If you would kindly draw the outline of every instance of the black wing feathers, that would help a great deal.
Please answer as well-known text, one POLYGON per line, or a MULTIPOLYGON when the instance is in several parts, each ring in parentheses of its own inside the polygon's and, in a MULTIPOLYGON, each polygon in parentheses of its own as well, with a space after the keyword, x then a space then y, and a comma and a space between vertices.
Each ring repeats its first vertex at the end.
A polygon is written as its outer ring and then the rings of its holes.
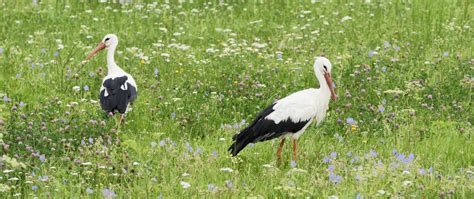
POLYGON ((136 95, 136 88, 131 85, 130 83, 126 83, 129 77, 125 76, 113 78, 111 78, 104 81, 102 85, 106 88, 100 92, 100 101, 102 109, 107 112, 113 112, 116 110, 121 113, 125 113, 125 112, 130 101, 134 99, 136 95), (105 91, 109 94, 105 97, 105 91), (127 89, 122 89, 122 87, 127 89))
POLYGON ((232 153, 233 156, 237 155, 238 153, 250 143, 259 142, 269 140, 280 137, 288 133, 295 133, 301 130, 310 120, 304 121, 294 122, 289 118, 276 124, 275 121, 268 119, 264 119, 275 110, 273 108, 275 104, 272 105, 263 110, 250 125, 241 131, 240 133, 233 136, 234 143, 232 144, 228 150, 232 153))

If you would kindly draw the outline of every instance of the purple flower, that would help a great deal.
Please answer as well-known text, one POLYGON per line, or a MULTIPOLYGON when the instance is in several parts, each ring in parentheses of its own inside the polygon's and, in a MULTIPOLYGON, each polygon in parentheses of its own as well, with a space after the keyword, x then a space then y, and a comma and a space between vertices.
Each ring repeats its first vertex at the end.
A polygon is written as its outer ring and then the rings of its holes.
POLYGON ((352 157, 352 152, 350 150, 347 154, 348 157, 352 157))
POLYGON ((90 137, 88 140, 90 144, 93 144, 94 141, 93 138, 90 137))
POLYGON ((393 155, 397 155, 398 153, 396 149, 393 149, 392 152, 393 155))
POLYGON ((335 173, 330 173, 329 176, 329 180, 334 183, 337 184, 342 180, 342 177, 338 175, 333 174, 335 173))
POLYGON ((84 91, 89 91, 89 87, 90 86, 86 85, 83 87, 84 91))
POLYGON ((384 106, 379 106, 378 111, 378 112, 383 113, 385 110, 384 106))
POLYGON ((420 167, 419 172, 421 175, 425 175, 426 173, 425 169, 421 168, 420 167))
POLYGON ((332 158, 336 158, 337 156, 337 152, 331 152, 330 155, 332 158))
POLYGON ((33 192, 34 191, 38 190, 38 186, 37 185, 33 185, 32 188, 33 192))
POLYGON ((376 157, 378 155, 376 151, 372 149, 370 150, 370 154, 372 157, 376 157))
POLYGON ((356 124, 356 121, 352 118, 348 117, 350 118, 346 118, 346 123, 352 125, 356 124))
POLYGON ((56 50, 53 54, 54 57, 58 57, 59 56, 59 52, 57 51, 56 50))
POLYGON ((21 107, 25 106, 25 103, 21 101, 19 104, 20 108, 21 107))
POLYGON ((34 69, 36 65, 37 64, 33 63, 31 64, 31 68, 33 68, 34 69))
POLYGON ((397 51, 401 50, 400 49, 400 47, 398 46, 394 46, 394 50, 397 51))
POLYGON ((156 67, 154 70, 154 76, 157 77, 159 73, 159 71, 156 67))
POLYGON ((185 145, 190 153, 194 152, 193 151, 193 149, 191 145, 187 142, 186 141, 185 145))
POLYGON ((171 119, 173 119, 173 121, 176 117, 176 112, 172 112, 171 115, 171 119))
POLYGON ((212 151, 212 156, 215 157, 219 156, 218 155, 217 151, 215 150, 212 151))
POLYGON ((383 66, 381 70, 384 72, 388 71, 387 70, 387 67, 385 66, 383 66))
POLYGON ((86 144, 83 138, 81 141, 81 145, 85 145, 86 144))
POLYGON ((87 194, 92 194, 93 192, 94 191, 90 188, 87 188, 86 191, 87 194))
POLYGON ((433 167, 431 165, 428 170, 429 173, 432 173, 433 171, 433 167))
POLYGON ((329 165, 327 170, 331 172, 334 170, 334 165, 329 165))
POLYGON ((161 147, 165 145, 166 144, 165 140, 161 140, 159 143, 160 148, 161 147))
POLYGON ((449 53, 448 52, 444 52, 443 55, 444 57, 448 57, 449 55, 449 53))
POLYGON ((414 154, 412 153, 410 153, 408 157, 410 160, 410 161, 414 159, 414 154))
POLYGON ((3 101, 6 103, 11 101, 10 97, 9 99, 7 95, 4 95, 3 97, 3 101))
POLYGON ((107 189, 103 189, 102 192, 104 197, 107 198, 112 198, 116 197, 116 196, 115 192, 106 188, 107 189))
POLYGON ((370 50, 368 54, 368 57, 371 58, 374 56, 375 52, 371 50, 370 50))
POLYGON ((323 162, 325 163, 329 163, 330 162, 330 158, 326 157, 324 157, 323 162))
POLYGON ((39 158, 40 161, 43 162, 45 161, 45 155, 43 154, 44 155, 40 155, 39 158))
POLYGON ((291 160, 290 165, 293 169, 294 168, 298 165, 297 164, 295 160, 291 160))
POLYGON ((282 60, 282 53, 280 52, 277 53, 277 58, 278 60, 282 60))

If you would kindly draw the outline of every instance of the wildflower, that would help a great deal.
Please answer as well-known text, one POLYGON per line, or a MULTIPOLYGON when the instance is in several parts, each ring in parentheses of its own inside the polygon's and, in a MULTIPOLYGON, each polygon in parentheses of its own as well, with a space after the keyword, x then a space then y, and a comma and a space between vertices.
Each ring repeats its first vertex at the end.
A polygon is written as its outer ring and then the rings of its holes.
POLYGON ((38 190, 38 186, 37 185, 33 185, 32 188, 33 192, 34 191, 38 190))
POLYGON ((290 163, 290 166, 293 168, 295 168, 297 165, 296 161, 294 160, 293 159, 290 163))
POLYGON ((89 91, 89 86, 87 85, 86 84, 83 88, 84 91, 89 91))
POLYGON ((388 71, 387 70, 387 67, 385 66, 383 66, 381 70, 384 72, 388 71))
POLYGON ((56 50, 53 54, 54 57, 58 57, 59 56, 59 52, 57 51, 56 50))
POLYGON ((163 199, 163 194, 161 192, 158 197, 158 199, 163 199))
POLYGON ((228 173, 235 171, 233 169, 229 168, 221 168, 220 171, 226 172, 230 172, 228 173))
POLYGON ((176 117, 176 112, 172 112, 171 115, 171 119, 173 119, 173 121, 176 117))
POLYGON ((428 170, 429 173, 431 174, 433 171, 433 167, 431 165, 428 170))
POLYGON ((161 147, 165 145, 166 144, 165 140, 161 140, 159 143, 160 148, 161 147))
POLYGON ((73 91, 78 92, 80 91, 80 87, 79 86, 75 86, 71 89, 73 89, 73 91))
POLYGON ((231 189, 233 186, 233 185, 232 181, 228 180, 226 180, 225 183, 227 188, 231 189))
POLYGON ((400 47, 398 46, 394 46, 394 50, 397 51, 401 50, 400 49, 400 47))
POLYGON ((4 48, 0 47, 0 54, 3 54, 4 50, 4 48))
POLYGON ((21 101, 19 104, 20 108, 21 107, 25 106, 25 103, 21 101))
POLYGON ((329 165, 327 170, 331 172, 334 170, 334 165, 329 165))
POLYGON ((356 121, 352 118, 348 117, 350 118, 346 118, 346 123, 352 125, 356 124, 356 121))
POLYGON ((372 157, 376 157, 378 155, 376 151, 371 149, 370 152, 370 153, 372 157))
POLYGON ((392 152, 393 155, 397 155, 398 153, 396 149, 393 149, 392 152))
POLYGON ((10 102, 11 102, 11 99, 7 97, 9 96, 5 95, 3 96, 3 100, 5 103, 10 102))
POLYGON ((337 156, 337 152, 331 152, 330 155, 332 158, 336 158, 337 156))
POLYGON ((39 158, 40 161, 43 162, 45 161, 45 155, 43 154, 44 155, 40 155, 39 158))
POLYGON ((375 55, 375 52, 371 50, 370 50, 368 54, 368 57, 371 58, 375 55))
POLYGON ((339 21, 342 23, 348 20, 351 20, 353 18, 349 16, 345 16, 339 21))
POLYGON ((356 124, 352 124, 351 127, 351 131, 353 131, 353 132, 357 130, 358 126, 356 124))
POLYGON ((357 192, 356 199, 363 199, 362 195, 359 193, 358 194, 357 192))
POLYGON ((384 46, 386 47, 390 47, 391 44, 387 41, 384 41, 384 46))
POLYGON ((378 109, 378 112, 383 113, 385 110, 384 106, 380 105, 378 109))
POLYGON ((330 162, 330 158, 326 157, 324 157, 323 162, 325 163, 329 163, 330 162))
POLYGON ((449 55, 449 53, 448 52, 444 52, 443 55, 444 57, 448 57, 449 55))
POLYGON ((47 48, 46 50, 46 48, 41 48, 41 53, 44 53, 42 54, 46 53, 47 48))
POLYGON ((215 157, 219 156, 218 155, 217 151, 215 150, 212 151, 212 156, 215 157))
POLYGON ((190 153, 194 152, 193 151, 193 149, 191 145, 187 142, 186 141, 185 145, 190 153))
POLYGON ((210 183, 210 184, 207 185, 209 191, 213 191, 215 189, 215 185, 210 183))
POLYGON ((154 70, 154 76, 157 77, 159 73, 158 69, 156 67, 154 70))
POLYGON ((92 194, 93 192, 94 191, 90 188, 87 188, 86 191, 87 194, 92 194))
POLYGON ((112 198, 116 197, 116 196, 115 192, 106 188, 107 189, 103 189, 102 192, 104 197, 107 198, 112 198))
POLYGON ((350 151, 348 151, 347 155, 348 157, 352 157, 352 152, 350 151))
POLYGON ((421 175, 425 175, 426 173, 425 169, 421 168, 420 167, 419 172, 421 175))
POLYGON ((335 173, 330 173, 329 176, 329 180, 334 183, 337 184, 342 180, 342 177, 338 175, 333 174, 335 173))
POLYGON ((282 60, 282 54, 284 53, 280 52, 277 52, 277 60, 282 60))
POLYGON ((157 145, 157 143, 153 141, 150 143, 150 144, 152 148, 155 148, 157 145))
POLYGON ((93 138, 89 137, 88 142, 91 144, 93 144, 94 141, 93 138))
POLYGON ((191 187, 191 186, 188 182, 182 181, 180 181, 181 186, 185 189, 187 189, 191 187))
POLYGON ((17 74, 16 75, 17 80, 18 79, 21 78, 21 74, 19 73, 17 74))

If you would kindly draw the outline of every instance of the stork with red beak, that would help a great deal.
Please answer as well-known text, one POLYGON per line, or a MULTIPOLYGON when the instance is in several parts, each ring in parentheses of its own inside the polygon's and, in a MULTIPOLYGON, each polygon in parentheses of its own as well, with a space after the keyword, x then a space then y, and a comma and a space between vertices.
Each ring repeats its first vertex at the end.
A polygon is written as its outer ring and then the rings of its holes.
POLYGON ((287 137, 291 138, 293 143, 293 160, 296 161, 297 155, 297 140, 303 133, 308 126, 315 120, 318 124, 324 119, 327 111, 330 99, 336 100, 337 98, 333 86, 331 75, 331 71, 332 65, 328 59, 323 57, 316 57, 313 68, 319 82, 320 88, 317 89, 313 88, 302 90, 294 93, 282 99, 278 100, 262 111, 257 116, 251 124, 233 137, 233 144, 228 149, 234 157, 249 144, 269 140, 276 138, 282 138, 277 153, 278 159, 281 160, 281 152, 287 137))
POLYGON ((104 49, 107 49, 107 66, 108 70, 107 75, 103 80, 102 85, 100 89, 100 103, 102 108, 109 116, 113 116, 117 111, 121 114, 120 118, 120 122, 123 123, 125 118, 125 114, 127 111, 131 102, 133 102, 137 95, 137 88, 136 83, 133 77, 120 68, 115 62, 114 57, 115 50, 118 44, 118 37, 113 34, 107 34, 103 39, 93 51, 88 54, 87 60, 91 59, 95 54, 104 49))

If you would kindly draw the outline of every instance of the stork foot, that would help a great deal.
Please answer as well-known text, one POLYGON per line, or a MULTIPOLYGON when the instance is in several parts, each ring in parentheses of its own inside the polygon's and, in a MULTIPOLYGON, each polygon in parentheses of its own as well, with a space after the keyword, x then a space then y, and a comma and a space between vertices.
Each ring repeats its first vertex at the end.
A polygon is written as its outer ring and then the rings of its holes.
POLYGON ((121 114, 120 119, 120 124, 124 124, 125 120, 125 114, 121 114))
POLYGON ((115 114, 113 112, 109 112, 108 115, 109 116, 111 117, 115 114))

